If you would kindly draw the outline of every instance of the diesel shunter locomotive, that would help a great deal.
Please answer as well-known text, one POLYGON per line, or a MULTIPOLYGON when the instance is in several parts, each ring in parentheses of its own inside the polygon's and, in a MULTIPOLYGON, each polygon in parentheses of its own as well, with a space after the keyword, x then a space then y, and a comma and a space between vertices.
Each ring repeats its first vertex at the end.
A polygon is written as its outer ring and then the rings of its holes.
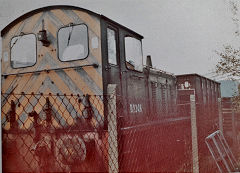
MULTIPOLYGON (((178 90, 177 77, 172 74, 152 68, 151 57, 147 56, 147 65, 143 67, 142 42, 143 36, 102 15, 78 7, 68 6, 50 6, 31 11, 18 18, 5 27, 1 32, 2 40, 2 76, 1 107, 3 159, 3 172, 64 172, 68 171, 75 172, 141 172, 188 171, 192 169, 191 136, 191 125, 189 113, 183 111, 179 113, 177 104, 178 90)), ((219 96, 219 85, 215 84, 216 92, 215 97, 219 96)))

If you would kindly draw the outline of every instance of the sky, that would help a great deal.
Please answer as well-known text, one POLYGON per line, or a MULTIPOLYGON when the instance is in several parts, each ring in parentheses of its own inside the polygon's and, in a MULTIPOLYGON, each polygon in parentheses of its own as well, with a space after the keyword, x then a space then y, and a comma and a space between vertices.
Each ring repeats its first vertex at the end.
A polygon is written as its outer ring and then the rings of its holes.
MULTIPOLYGON (((176 74, 197 73, 201 75, 206 75, 213 71, 218 60, 218 57, 214 51, 223 49, 223 45, 232 44, 239 45, 239 42, 234 34, 236 28, 232 21, 232 14, 229 5, 229 0, 0 0, 0 31, 8 24, 18 17, 28 12, 38 8, 53 5, 72 5, 77 6, 102 14, 135 31, 144 36, 143 45, 143 53, 145 58, 147 54, 152 56, 153 66, 166 71, 176 74)), ((0 40, 0 57, 2 56, 1 49, 1 37, 0 40)), ((0 152, 1 155, 1 147, 0 152)))
POLYGON ((111 0, 37 0, 0 0, 0 31, 9 23, 18 17, 34 9, 51 5, 74 5, 102 14, 135 31, 144 36, 143 45, 143 53, 145 58, 148 54, 152 56, 153 66, 162 70, 176 74, 197 73, 203 75, 207 74, 213 71, 218 60, 218 55, 214 52, 217 50, 222 50, 224 44, 236 44, 237 40, 234 34, 235 27, 231 19, 232 15, 231 11, 229 7, 228 0, 119 0, 117 1, 111 0))

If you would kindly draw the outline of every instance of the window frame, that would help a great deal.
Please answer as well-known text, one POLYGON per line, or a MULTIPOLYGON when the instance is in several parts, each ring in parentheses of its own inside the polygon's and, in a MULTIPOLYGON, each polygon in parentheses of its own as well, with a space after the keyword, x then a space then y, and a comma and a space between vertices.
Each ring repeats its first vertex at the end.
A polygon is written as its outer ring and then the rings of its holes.
POLYGON ((12 37, 9 43, 10 57, 10 61, 9 61, 10 63, 10 67, 13 69, 21 69, 35 66, 37 63, 38 50, 37 49, 37 37, 35 33, 24 33, 22 34, 16 35, 12 37), (34 35, 35 41, 35 46, 36 50, 35 57, 35 63, 32 65, 21 67, 13 67, 12 62, 11 64, 12 56, 12 48, 11 43, 14 38, 17 37, 21 36, 22 37, 26 35, 34 35))
POLYGON ((123 37, 123 41, 124 45, 123 44, 124 48, 124 63, 127 70, 136 72, 141 73, 145 72, 144 71, 143 60, 143 54, 142 41, 143 40, 139 39, 132 35, 126 35, 123 37), (132 69, 128 68, 126 62, 127 62, 126 57, 127 59, 126 55, 126 51, 125 38, 128 37, 134 38, 139 41, 140 41, 141 45, 141 51, 142 57, 141 61, 142 65, 142 70, 141 71, 134 69, 132 69))
POLYGON ((88 25, 84 23, 80 23, 76 24, 68 24, 63 26, 58 29, 57 34, 57 58, 58 58, 60 62, 64 62, 64 63, 68 62, 72 62, 82 60, 84 60, 88 58, 90 53, 89 42, 89 32, 88 25), (77 26, 79 25, 85 25, 87 30, 87 49, 88 53, 87 51, 86 57, 79 59, 70 60, 64 61, 60 59, 59 54, 59 49, 60 51, 59 46, 59 39, 58 41, 59 35, 59 31, 64 28, 77 26))
POLYGON ((118 45, 119 47, 118 43, 119 45, 118 40, 118 30, 115 28, 109 25, 108 25, 106 30, 106 34, 107 48, 107 64, 113 66, 119 66, 119 64, 118 60, 119 54, 118 45), (115 44, 116 52, 116 64, 114 64, 109 62, 109 58, 108 49, 109 51, 108 46, 108 32, 107 32, 108 30, 109 29, 115 32, 115 40, 116 46, 115 44))

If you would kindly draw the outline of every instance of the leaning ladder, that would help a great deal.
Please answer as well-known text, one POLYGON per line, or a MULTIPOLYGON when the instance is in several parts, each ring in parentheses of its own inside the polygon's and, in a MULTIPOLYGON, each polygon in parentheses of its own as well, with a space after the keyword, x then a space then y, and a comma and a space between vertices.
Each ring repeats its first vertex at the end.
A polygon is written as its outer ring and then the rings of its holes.
POLYGON ((235 172, 238 170, 238 166, 237 162, 226 141, 223 135, 220 130, 219 130, 209 135, 205 140, 205 141, 211 154, 215 161, 220 172, 222 173, 226 173, 226 172, 230 173, 231 172, 235 172))

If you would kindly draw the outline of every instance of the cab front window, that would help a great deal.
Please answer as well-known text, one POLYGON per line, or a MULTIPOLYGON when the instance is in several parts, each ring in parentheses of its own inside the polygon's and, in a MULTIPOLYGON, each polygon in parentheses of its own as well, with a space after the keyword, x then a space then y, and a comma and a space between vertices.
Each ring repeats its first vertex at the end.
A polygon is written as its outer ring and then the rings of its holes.
POLYGON ((88 29, 86 25, 85 24, 81 24, 79 25, 72 25, 65 27, 61 28, 58 33, 58 55, 60 60, 63 61, 70 61, 83 59, 87 57, 88 55, 89 50, 88 49, 88 29))
POLYGON ((36 62, 36 38, 34 34, 30 34, 24 35, 22 34, 18 36, 12 38, 10 45, 11 57, 11 66, 14 68, 19 68, 33 66, 36 62))

